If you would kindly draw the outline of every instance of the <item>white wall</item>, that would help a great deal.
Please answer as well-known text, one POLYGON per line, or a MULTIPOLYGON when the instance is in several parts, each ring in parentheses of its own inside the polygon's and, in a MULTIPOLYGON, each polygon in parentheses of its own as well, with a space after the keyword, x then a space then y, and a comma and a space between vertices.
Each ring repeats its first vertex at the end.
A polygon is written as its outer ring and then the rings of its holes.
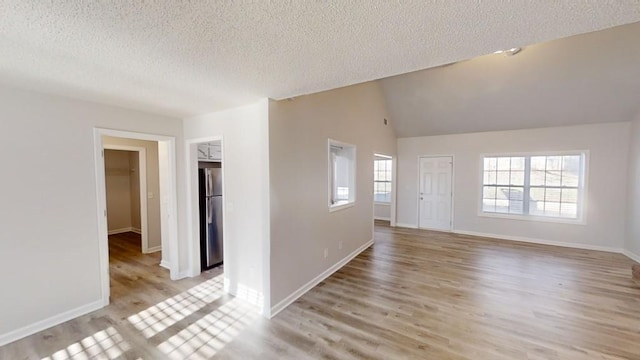
POLYGON ((104 154, 107 209, 107 221, 109 233, 126 229, 131 230, 132 226, 132 195, 131 190, 132 174, 130 160, 130 152, 126 151, 110 150, 105 150, 104 154))
POLYGON ((184 121, 184 136, 191 144, 189 148, 190 158, 186 170, 192 175, 190 181, 191 211, 193 215, 191 223, 191 256, 199 259, 198 226, 197 175, 196 142, 208 141, 215 137, 222 137, 224 206, 224 273, 226 285, 231 293, 268 308, 269 270, 268 264, 269 244, 269 193, 268 100, 264 99, 254 104, 224 111, 191 118, 184 121))
POLYGON ((373 239, 373 160, 375 151, 395 156, 395 134, 391 125, 385 126, 382 122, 386 115, 383 97, 378 83, 367 83, 315 94, 299 97, 292 101, 271 101, 269 110, 271 209, 271 296, 272 310, 277 311, 303 292, 316 279, 373 239), (356 145, 356 199, 355 206, 333 212, 328 209, 328 138, 356 145), (324 248, 328 249, 328 258, 324 258, 324 248), (340 241, 344 246, 339 249, 340 241))
POLYGON ((630 123, 618 123, 537 129, 410 138, 398 139, 398 165, 397 220, 398 226, 417 226, 418 157, 422 155, 454 155, 454 230, 576 244, 584 246, 622 249, 625 236, 625 216, 629 136, 630 123), (481 187, 480 183, 481 153, 508 153, 563 150, 589 150, 588 186, 586 216, 587 225, 564 224, 480 217, 478 213, 481 187))
POLYGON ((627 235, 625 243, 625 248, 630 256, 640 263, 640 170, 640 112, 635 119, 631 124, 630 134, 631 134, 629 153, 629 166, 627 216, 627 235))
POLYGON ((391 205, 389 204, 385 204, 378 203, 374 204, 374 217, 375 219, 384 220, 390 220, 391 216, 391 205))
MULTIPOLYGON (((182 120, 55 96, 47 95, 0 86, 0 163, 3 167, 0 182, 0 261, 3 269, 0 273, 3 295, 0 300, 0 344, 65 319, 101 306, 101 287, 99 263, 98 231, 93 127, 99 127, 167 135, 177 137, 179 166, 182 166, 182 120)), ((183 188, 183 178, 178 174, 178 189, 183 188)), ((178 194, 178 204, 185 199, 182 194, 178 194)))

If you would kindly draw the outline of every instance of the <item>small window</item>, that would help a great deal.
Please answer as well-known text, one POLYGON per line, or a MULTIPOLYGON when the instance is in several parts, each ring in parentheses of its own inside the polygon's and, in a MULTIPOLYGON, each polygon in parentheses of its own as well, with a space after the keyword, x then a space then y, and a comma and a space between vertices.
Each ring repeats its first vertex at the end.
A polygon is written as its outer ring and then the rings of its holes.
POLYGON ((483 160, 482 205, 482 212, 486 213, 545 218, 561 219, 581 221, 583 212, 583 203, 585 160, 585 152, 545 155, 511 156, 485 156, 483 160))
POLYGON ((329 207, 331 211, 350 206, 355 202, 355 146, 329 139, 328 153, 329 159, 329 207))
POLYGON ((392 181, 392 160, 389 158, 383 158, 379 155, 376 155, 374 162, 374 202, 387 204, 391 202, 392 181))

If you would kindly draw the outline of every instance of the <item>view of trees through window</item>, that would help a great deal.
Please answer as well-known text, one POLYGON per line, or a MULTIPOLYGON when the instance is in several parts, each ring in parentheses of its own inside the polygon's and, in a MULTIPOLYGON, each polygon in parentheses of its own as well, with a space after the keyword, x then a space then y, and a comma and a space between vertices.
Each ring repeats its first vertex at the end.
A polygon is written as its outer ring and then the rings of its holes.
POLYGON ((482 211, 489 213, 498 213, 554 217, 572 219, 578 219, 580 214, 580 190, 583 182, 582 175, 583 154, 567 154, 569 155, 537 156, 509 156, 483 157, 483 180, 482 211))

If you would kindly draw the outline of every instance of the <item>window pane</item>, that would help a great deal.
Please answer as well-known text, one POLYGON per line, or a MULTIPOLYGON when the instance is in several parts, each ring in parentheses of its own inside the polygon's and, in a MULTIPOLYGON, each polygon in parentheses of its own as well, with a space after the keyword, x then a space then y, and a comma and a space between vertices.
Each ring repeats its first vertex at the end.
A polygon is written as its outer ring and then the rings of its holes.
POLYGON ((563 202, 560 207, 560 215, 561 217, 572 218, 577 218, 577 204, 571 203, 565 203, 563 202))
POLYGON ((511 187, 509 193, 509 200, 512 201, 523 201, 524 196, 523 195, 523 188, 513 187, 511 187))
POLYGON ((581 160, 580 162, 581 157, 578 155, 573 155, 569 156, 564 156, 563 159, 563 171, 571 172, 572 173, 577 175, 579 173, 581 160))
POLYGON ((495 158, 491 158, 487 157, 485 158, 484 159, 484 169, 485 171, 490 170, 497 170, 497 159, 495 158))
POLYGON ((548 202, 560 202, 561 194, 561 190, 559 189, 553 189, 547 188, 546 190, 545 197, 545 201, 548 202))
POLYGON ((530 215, 543 215, 544 211, 544 206, 545 188, 530 188, 529 211, 530 215))
POLYGON ((547 216, 559 216, 560 212, 560 203, 558 202, 545 202, 545 206, 544 215, 547 216))
POLYGON ((524 171, 512 171, 510 175, 510 184, 512 185, 523 186, 524 184, 524 171))
POLYGON ((484 178, 484 184, 489 185, 495 185, 497 182, 497 173, 494 171, 485 171, 484 178))
POLYGON ((525 169, 525 158, 523 157, 512 157, 511 160, 511 170, 519 170, 524 171, 525 169))
POLYGON ((547 170, 561 170, 562 168, 562 157, 560 156, 547 156, 546 167, 547 170))
POLYGON ((579 187, 580 166, 581 162, 580 160, 580 156, 564 156, 563 159, 562 187, 563 186, 579 187))
POLYGON ((569 172, 563 171, 562 174, 562 186, 565 187, 578 187, 579 185, 579 177, 577 174, 573 174, 569 172))
POLYGON ((497 169, 500 170, 510 170, 510 159, 512 158, 506 157, 502 157, 497 159, 497 169))
POLYGON ((509 212, 509 187, 499 187, 497 188, 496 199, 496 212, 507 213, 509 212))
POLYGON ((496 206, 495 207, 496 201, 495 199, 483 199, 483 211, 488 212, 495 212, 496 206))
POLYGON ((544 156, 535 156, 531 157, 531 170, 537 170, 544 171, 546 168, 546 157, 544 156))
POLYGON ((509 213, 516 214, 523 214, 523 201, 512 201, 510 202, 509 213))
POLYGON ((560 186, 561 184, 561 171, 555 170, 548 170, 546 173, 546 178, 545 185, 548 186, 560 186))
POLYGON ((508 171, 498 171, 497 174, 497 184, 509 184, 510 182, 510 172, 508 171))
POLYGON ((483 198, 486 199, 495 199, 496 197, 496 187, 491 186, 485 186, 483 189, 483 198))
POLYGON ((563 204, 568 203, 576 204, 578 199, 578 190, 576 189, 562 189, 561 193, 562 195, 562 202, 563 204))
POLYGON ((533 186, 538 186, 543 185, 545 184, 546 172, 544 171, 540 171, 536 170, 536 171, 532 170, 530 174, 530 185, 533 186))

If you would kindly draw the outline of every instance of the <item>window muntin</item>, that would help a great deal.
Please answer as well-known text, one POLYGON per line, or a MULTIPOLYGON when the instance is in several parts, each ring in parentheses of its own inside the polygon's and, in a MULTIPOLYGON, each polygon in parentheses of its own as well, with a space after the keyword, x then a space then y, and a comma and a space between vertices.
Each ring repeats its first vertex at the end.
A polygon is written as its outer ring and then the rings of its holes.
POLYGON ((390 203, 391 201, 392 181, 392 159, 374 159, 374 202, 383 203, 390 203))
POLYGON ((483 164, 482 212, 487 213, 520 215, 573 220, 580 220, 582 216, 582 195, 584 180, 584 173, 585 153, 568 153, 557 155, 505 156, 484 156, 483 164))
POLYGON ((328 148, 329 164, 329 210, 333 210, 355 203, 355 146, 348 144, 335 141, 330 139, 328 148))

